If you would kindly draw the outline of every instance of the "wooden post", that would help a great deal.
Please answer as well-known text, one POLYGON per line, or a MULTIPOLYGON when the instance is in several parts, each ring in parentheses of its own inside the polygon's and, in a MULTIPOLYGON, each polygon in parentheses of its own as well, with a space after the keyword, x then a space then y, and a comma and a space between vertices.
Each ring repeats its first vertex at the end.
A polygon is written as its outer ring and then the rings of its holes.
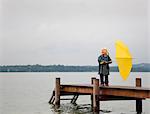
POLYGON ((60 78, 56 78, 55 87, 55 107, 58 108, 60 107, 60 78))
MULTIPOLYGON (((91 110, 93 107, 93 94, 91 94, 91 108, 92 106, 91 110)), ((94 81, 93 80, 97 78, 93 77, 91 79, 91 84, 92 86, 94 81)))
MULTIPOLYGON (((141 99, 137 99, 136 102, 136 110, 137 114, 141 114, 142 112, 142 100, 141 99)), ((136 87, 141 87, 142 85, 141 78, 136 78, 136 87)))
POLYGON ((95 112, 99 112, 99 79, 93 79, 93 111, 95 112))

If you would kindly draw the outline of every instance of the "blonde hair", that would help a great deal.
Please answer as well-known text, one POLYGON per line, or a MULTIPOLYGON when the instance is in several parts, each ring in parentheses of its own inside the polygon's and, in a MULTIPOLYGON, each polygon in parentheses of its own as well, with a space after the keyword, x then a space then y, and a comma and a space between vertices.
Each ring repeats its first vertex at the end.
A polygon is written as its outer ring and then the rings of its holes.
POLYGON ((108 48, 103 48, 101 49, 101 53, 104 53, 102 51, 104 51, 105 49, 106 53, 105 51, 106 55, 109 55, 109 53, 107 49, 108 48))

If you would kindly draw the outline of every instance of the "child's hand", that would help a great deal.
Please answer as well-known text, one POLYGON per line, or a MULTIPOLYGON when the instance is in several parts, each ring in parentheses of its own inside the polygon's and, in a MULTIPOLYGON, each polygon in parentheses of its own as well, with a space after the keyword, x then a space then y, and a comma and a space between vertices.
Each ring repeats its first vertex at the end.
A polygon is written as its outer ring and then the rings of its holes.
POLYGON ((106 64, 106 61, 103 61, 99 64, 106 64))
POLYGON ((108 62, 106 61, 104 61, 104 64, 108 64, 108 62))
POLYGON ((104 61, 103 61, 101 62, 100 63, 100 64, 104 64, 104 61))
POLYGON ((108 62, 106 61, 102 61, 101 64, 108 64, 108 62))

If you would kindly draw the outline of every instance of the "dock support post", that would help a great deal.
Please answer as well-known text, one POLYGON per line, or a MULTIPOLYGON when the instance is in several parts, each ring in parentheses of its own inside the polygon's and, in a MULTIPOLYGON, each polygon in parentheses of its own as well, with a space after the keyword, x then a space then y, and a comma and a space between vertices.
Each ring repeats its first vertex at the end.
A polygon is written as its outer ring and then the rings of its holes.
MULTIPOLYGON (((92 109, 93 107, 93 94, 91 94, 91 106, 92 108, 90 109, 94 110, 92 109)), ((93 85, 93 83, 94 79, 95 79, 97 78, 93 77, 91 79, 91 85, 93 85)))
POLYGON ((100 107, 99 106, 99 79, 93 79, 93 111, 95 112, 99 112, 100 107))
POLYGON ((55 108, 59 108, 60 106, 60 78, 56 78, 55 87, 55 108))
MULTIPOLYGON (((141 114, 142 112, 142 100, 141 99, 137 99, 136 102, 136 110, 137 114, 141 114)), ((141 87, 142 86, 141 79, 142 78, 136 78, 136 87, 141 87)))

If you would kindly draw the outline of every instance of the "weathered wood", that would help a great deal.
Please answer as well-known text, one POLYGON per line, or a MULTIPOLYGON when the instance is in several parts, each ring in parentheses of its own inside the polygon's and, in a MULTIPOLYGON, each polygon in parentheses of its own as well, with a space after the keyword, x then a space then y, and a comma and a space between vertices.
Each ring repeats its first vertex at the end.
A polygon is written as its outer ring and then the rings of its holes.
MULTIPOLYGON (((148 88, 135 87, 125 86, 100 86, 100 95, 106 95, 121 96, 127 97, 142 98, 140 99, 146 98, 150 98, 150 89, 148 88)), ((93 94, 93 86, 91 85, 61 85, 62 87, 61 91, 64 92, 71 93, 69 92, 73 93, 77 93, 80 94, 89 95, 93 94)))
POLYGON ((75 103, 79 95, 91 95, 91 102, 92 108, 94 112, 99 112, 100 106, 100 102, 98 101, 115 100, 136 100, 136 110, 138 114, 141 114, 142 110, 142 100, 147 99, 145 98, 150 98, 150 88, 145 88, 141 87, 141 79, 137 78, 136 81, 136 87, 126 86, 99 86, 99 80, 95 78, 91 79, 91 84, 71 85, 60 85, 60 78, 56 78, 55 91, 53 91, 53 94, 49 102, 54 102, 54 103, 57 108, 60 106, 60 96, 70 95, 74 95, 73 99, 72 100, 67 98, 61 100, 71 100, 71 102, 75 103))
POLYGON ((94 79, 93 82, 93 110, 94 112, 98 112, 100 108, 99 105, 99 79, 94 79))
POLYGON ((79 96, 78 94, 75 94, 71 101, 72 104, 76 104, 76 102, 79 96))
POLYGON ((73 85, 69 86, 70 85, 65 86, 67 85, 62 85, 61 92, 64 93, 72 93, 77 94, 75 93, 83 94, 87 95, 85 94, 89 95, 93 94, 93 86, 78 86, 74 85, 73 87, 73 85))
MULTIPOLYGON (((93 107, 93 94, 91 94, 91 107, 93 107)), ((93 85, 94 79, 95 79, 97 78, 93 77, 91 79, 91 85, 93 85)))
POLYGON ((55 95, 55 91, 53 91, 51 97, 49 101, 49 104, 53 104, 55 95))
MULTIPOLYGON (((99 100, 101 101, 105 101, 116 100, 137 100, 137 98, 128 97, 116 96, 109 96, 103 95, 105 96, 99 96, 99 100)), ((143 98, 143 100, 144 100, 144 99, 143 98)))
POLYGON ((104 88, 106 89, 101 89, 102 95, 109 95, 120 96, 129 97, 142 98, 140 99, 145 98, 150 98, 150 93, 149 95, 150 91, 143 90, 139 90, 125 89, 119 88, 121 89, 106 88, 108 89, 104 88))
MULTIPOLYGON (((110 88, 115 89, 123 89, 136 90, 141 90, 144 91, 142 90, 150 91, 150 88, 142 87, 128 86, 121 86, 117 85, 105 86, 101 86, 101 85, 98 87, 103 88, 108 88, 112 89, 110 88)), ((63 89, 64 85, 65 87, 70 86, 70 87, 73 86, 73 87, 76 86, 78 88, 83 87, 87 88, 85 87, 93 87, 93 85, 89 84, 74 84, 70 85, 66 84, 63 84, 61 85, 63 89)))
POLYGON ((55 87, 55 107, 58 108, 60 107, 60 78, 56 78, 55 87))
POLYGON ((136 87, 141 87, 142 85, 141 78, 136 78, 136 87))
MULTIPOLYGON (((137 114, 141 114, 142 112, 142 99, 137 99, 136 102, 136 110, 137 114)), ((136 78, 136 87, 141 87, 142 85, 141 78, 136 78)))

